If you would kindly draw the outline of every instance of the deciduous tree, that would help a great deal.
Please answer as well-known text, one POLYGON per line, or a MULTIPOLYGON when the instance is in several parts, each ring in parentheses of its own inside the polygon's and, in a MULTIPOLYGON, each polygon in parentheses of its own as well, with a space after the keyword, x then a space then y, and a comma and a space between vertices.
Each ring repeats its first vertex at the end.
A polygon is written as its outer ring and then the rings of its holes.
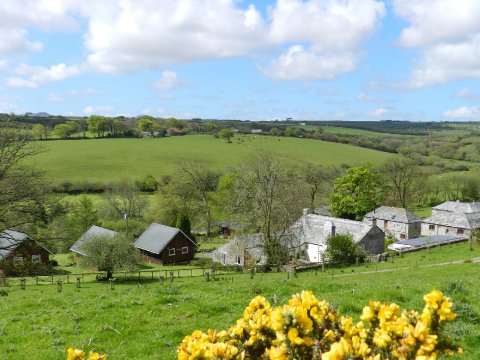
POLYGON ((107 278, 111 278, 114 271, 123 270, 130 270, 138 267, 140 263, 140 255, 138 250, 134 247, 133 242, 126 234, 120 234, 116 236, 96 236, 85 242, 81 248, 85 255, 82 259, 82 265, 89 267, 94 267, 101 271, 107 271, 107 278))
POLYGON ((355 167, 348 169, 346 174, 338 178, 334 182, 334 189, 330 199, 330 208, 335 215, 340 217, 352 219, 361 220, 364 215, 378 207, 382 202, 384 198, 384 187, 379 176, 366 167, 355 167))

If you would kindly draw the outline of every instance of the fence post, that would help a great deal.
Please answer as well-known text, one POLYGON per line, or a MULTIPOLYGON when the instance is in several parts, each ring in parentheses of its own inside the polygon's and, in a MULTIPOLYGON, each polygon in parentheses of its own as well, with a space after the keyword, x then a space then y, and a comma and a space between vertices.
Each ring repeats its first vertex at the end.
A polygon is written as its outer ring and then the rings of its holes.
POLYGON ((52 274, 51 278, 51 282, 53 285, 54 281, 54 277, 52 274))
POLYGON ((58 280, 56 281, 57 285, 57 292, 60 293, 62 292, 62 285, 63 281, 62 280, 58 280))
POLYGON ((25 290, 26 283, 26 279, 25 278, 21 278, 20 281, 20 286, 22 290, 25 290))
POLYGON ((178 277, 180 277, 180 269, 178 269, 178 277))
POLYGON ((76 287, 77 289, 81 287, 81 277, 79 276, 77 276, 76 281, 76 287))
POLYGON ((161 274, 159 277, 159 281, 160 285, 163 285, 164 283, 164 278, 161 274))
POLYGON ((193 269, 189 269, 191 270, 191 277, 193 277, 193 269))
POLYGON ((110 290, 114 290, 114 283, 116 279, 117 278, 111 278, 109 279, 110 285, 110 290))
POLYGON ((250 279, 253 279, 254 275, 254 270, 252 267, 250 270, 249 268, 249 273, 250 279))
POLYGON ((174 274, 174 273, 172 270, 170 273, 170 282, 173 282, 174 274))
POLYGON ((36 277, 36 285, 40 284, 39 283, 39 279, 37 275, 36 277))
POLYGON ((154 278, 154 270, 153 272, 152 270, 151 275, 152 281, 154 278))
POLYGON ((67 274, 67 284, 69 284, 69 274, 67 274))
POLYGON ((210 281, 209 276, 209 272, 204 272, 205 282, 209 282, 210 281))

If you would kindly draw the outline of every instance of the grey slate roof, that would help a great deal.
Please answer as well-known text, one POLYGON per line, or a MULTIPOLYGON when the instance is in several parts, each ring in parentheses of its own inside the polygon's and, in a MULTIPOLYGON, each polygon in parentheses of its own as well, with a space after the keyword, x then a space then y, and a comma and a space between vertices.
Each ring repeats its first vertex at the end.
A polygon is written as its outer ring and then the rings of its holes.
MULTIPOLYGON (((0 235, 0 260, 6 257, 14 250, 24 241, 28 239, 32 240, 27 234, 13 230, 4 230, 0 235)), ((47 249, 42 245, 36 242, 36 243, 42 247, 50 253, 53 253, 47 249)))
POLYGON ((28 238, 29 238, 27 234, 13 230, 4 230, 0 235, 0 260, 6 257, 23 241, 28 238))
POLYGON ((386 206, 382 206, 365 215, 363 219, 378 219, 398 222, 405 223, 412 223, 417 222, 422 220, 412 213, 403 208, 391 207, 386 206))
POLYGON ((246 234, 238 235, 233 238, 229 241, 217 249, 212 252, 219 255, 218 256, 221 254, 235 254, 239 250, 248 252, 257 264, 261 265, 266 263, 266 256, 264 255, 263 246, 264 241, 263 238, 263 234, 259 233, 254 233, 252 234, 246 234))
POLYGON ((447 212, 464 213, 468 214, 475 213, 480 213, 480 204, 478 203, 473 202, 471 203, 455 201, 447 201, 432 208, 432 210, 449 211, 447 212))
POLYGON ((186 235, 179 229, 159 224, 154 223, 150 225, 134 243, 135 247, 139 249, 148 251, 152 253, 159 254, 175 236, 180 232, 196 246, 196 244, 186 235))
POLYGON ((291 244, 291 247, 297 247, 307 243, 318 245, 325 245, 328 237, 331 235, 332 227, 333 225, 335 228, 335 234, 350 234, 355 242, 360 242, 372 228, 373 226, 363 222, 313 214, 303 215, 291 228, 289 236, 291 244))
POLYGON ((84 243, 96 237, 106 236, 115 237, 118 233, 112 230, 101 227, 93 225, 71 246, 70 250, 80 255, 86 256, 85 254, 81 249, 84 243))
POLYGON ((450 235, 436 235, 432 236, 411 239, 403 241, 394 242, 393 244, 389 245, 389 248, 393 250, 399 249, 416 248, 421 248, 429 246, 433 246, 455 242, 465 240, 465 237, 456 236, 450 235))

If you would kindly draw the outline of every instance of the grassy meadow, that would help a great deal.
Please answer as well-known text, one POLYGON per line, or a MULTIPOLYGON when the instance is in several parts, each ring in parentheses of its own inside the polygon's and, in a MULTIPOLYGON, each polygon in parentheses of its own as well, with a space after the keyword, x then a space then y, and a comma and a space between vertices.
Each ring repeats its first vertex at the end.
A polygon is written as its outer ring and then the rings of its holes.
POLYGON ((220 275, 216 280, 206 283, 203 277, 182 277, 161 285, 158 280, 149 282, 118 282, 111 291, 106 283, 85 283, 77 290, 74 284, 64 285, 62 293, 57 293, 55 285, 27 286, 25 291, 16 286, 8 288, 9 296, 0 297, 0 359, 65 359, 66 348, 70 346, 107 353, 110 359, 176 359, 175 350, 183 337, 197 328, 204 331, 209 328, 224 329, 233 324, 253 297, 262 293, 272 304, 275 297, 282 304, 294 293, 306 289, 312 289, 319 298, 332 302, 341 313, 358 318, 362 309, 370 299, 397 303, 406 309, 423 309, 422 295, 437 287, 453 299, 458 317, 448 328, 448 332, 467 352, 461 359, 469 360, 478 359, 480 355, 480 304, 478 300, 480 263, 467 260, 480 255, 478 244, 472 252, 465 243, 408 254, 388 263, 339 269, 323 272, 310 271, 299 273, 297 278, 287 277, 286 273, 257 273, 252 280, 247 274, 220 275), (441 265, 423 267, 429 263, 441 265))
POLYGON ((47 171, 49 177, 57 183, 67 180, 72 181, 92 180, 103 181, 112 181, 137 178, 150 174, 158 178, 173 173, 178 162, 185 159, 201 161, 216 169, 226 169, 231 166, 238 166, 245 162, 249 156, 259 151, 269 151, 279 155, 292 164, 300 162, 320 163, 326 165, 336 165, 343 164, 356 165, 368 162, 377 163, 385 161, 395 155, 378 151, 341 144, 305 139, 244 135, 236 136, 229 144, 210 135, 190 135, 186 136, 151 139, 99 139, 46 141, 41 143, 45 151, 35 158, 35 163, 38 167, 47 171))

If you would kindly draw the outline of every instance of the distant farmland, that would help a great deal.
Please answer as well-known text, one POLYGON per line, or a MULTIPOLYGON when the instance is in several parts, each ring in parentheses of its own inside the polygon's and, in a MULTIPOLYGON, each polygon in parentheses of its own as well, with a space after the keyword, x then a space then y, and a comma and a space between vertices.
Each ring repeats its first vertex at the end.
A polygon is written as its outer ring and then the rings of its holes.
POLYGON ((176 165, 181 159, 189 159, 204 162, 219 170, 244 163, 250 155, 263 150, 275 153, 283 157, 287 163, 294 164, 304 162, 309 162, 327 165, 338 165, 343 164, 356 165, 368 162, 376 163, 384 161, 396 155, 348 145, 308 139, 286 138, 246 135, 236 136, 230 144, 208 135, 190 135, 186 136, 154 139, 100 139, 47 141, 40 143, 46 151, 36 157, 35 163, 38 167, 47 171, 49 178, 56 182, 68 180, 73 181, 91 180, 104 181, 114 181, 124 179, 135 179, 149 174, 159 177, 173 173, 176 165))

